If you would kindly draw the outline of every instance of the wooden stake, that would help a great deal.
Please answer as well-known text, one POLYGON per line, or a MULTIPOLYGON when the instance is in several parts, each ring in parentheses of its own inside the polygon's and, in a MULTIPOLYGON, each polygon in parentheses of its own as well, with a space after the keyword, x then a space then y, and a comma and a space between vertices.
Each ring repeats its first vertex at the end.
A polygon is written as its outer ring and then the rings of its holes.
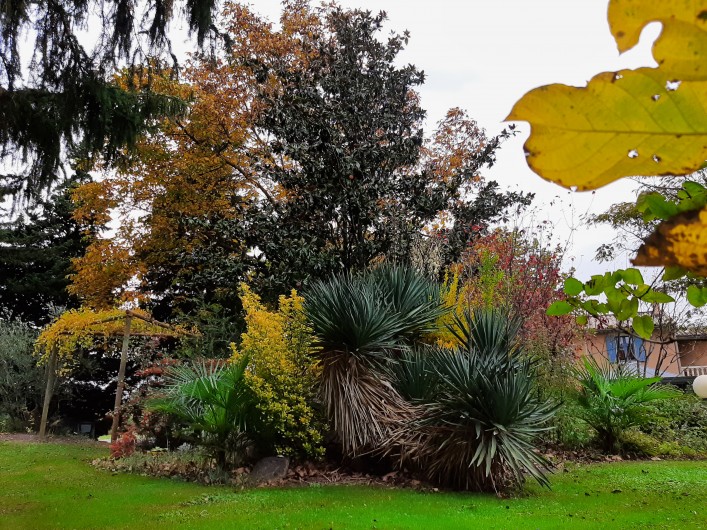
POLYGON ((47 382, 45 390, 42 413, 40 424, 39 437, 43 439, 46 437, 47 424, 48 418, 49 407, 53 393, 56 376, 57 353, 55 348, 53 348, 50 357, 47 369, 47 382))
POLYGON ((124 384, 126 367, 132 317, 128 314, 125 319, 125 324, 118 377, 116 394, 111 431, 111 443, 115 442, 117 438, 117 434, 120 418, 123 390, 124 392, 124 384))

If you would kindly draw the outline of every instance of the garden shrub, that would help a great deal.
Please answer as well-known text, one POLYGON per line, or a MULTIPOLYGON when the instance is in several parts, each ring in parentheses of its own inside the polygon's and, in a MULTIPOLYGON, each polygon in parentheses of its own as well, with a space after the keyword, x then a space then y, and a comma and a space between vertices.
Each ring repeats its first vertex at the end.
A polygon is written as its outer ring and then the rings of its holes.
POLYGON ((673 442, 684 448, 707 457, 707 401, 701 399, 689 390, 675 399, 655 402, 646 405, 645 420, 640 427, 641 431, 659 440, 666 442, 673 442))
POLYGON ((250 360, 245 376, 246 384, 253 394, 259 415, 258 428, 254 433, 258 440, 258 448, 272 453, 285 455, 317 458, 323 456, 323 437, 324 423, 316 407, 319 369, 313 355, 313 345, 314 337, 302 310, 303 298, 293 290, 289 296, 280 296, 278 311, 270 311, 262 303, 259 297, 246 286, 241 285, 242 302, 245 313, 246 331, 242 336, 239 347, 232 345, 234 361, 246 357, 250 360))
POLYGON ((33 355, 33 345, 38 333, 28 324, 17 319, 5 320, 0 317, 0 431, 13 431, 24 430, 32 425, 41 411, 42 398, 44 386, 44 370, 37 367, 36 359, 33 355))
POLYGON ((630 454, 633 453, 642 456, 656 457, 656 456, 676 458, 685 457, 693 457, 698 456, 698 452, 688 447, 681 445, 674 441, 660 439, 634 428, 622 432, 620 438, 621 446, 623 451, 630 454))
POLYGON ((162 394, 152 398, 148 403, 148 409, 155 410, 172 415, 185 424, 193 434, 192 440, 194 444, 204 447, 216 461, 217 468, 224 470, 227 465, 242 460, 253 431, 254 402, 245 382, 245 374, 248 358, 244 356, 233 362, 203 359, 188 365, 171 366, 165 374, 166 384, 162 394))
POLYGON ((595 430, 603 450, 607 452, 621 450, 621 437, 626 430, 632 427, 639 427, 648 423, 646 404, 653 401, 670 399, 681 395, 676 389, 658 384, 660 377, 645 378, 631 371, 623 365, 599 364, 594 358, 584 357, 581 367, 576 368, 576 376, 580 387, 576 395, 577 402, 581 408, 581 418, 595 430))
POLYGON ((458 345, 454 349, 433 347, 424 355, 420 350, 404 353, 397 367, 392 368, 395 384, 402 394, 416 403, 425 405, 421 417, 413 419, 408 436, 417 443, 415 458, 419 461, 429 478, 440 484, 465 489, 497 491, 522 484, 526 476, 531 476, 541 484, 549 485, 543 470, 550 464, 534 450, 536 437, 550 429, 550 421, 557 406, 537 393, 534 364, 520 348, 517 338, 519 322, 498 311, 480 310, 473 313, 466 311, 462 317, 455 317, 454 335, 458 345))
POLYGON ((110 448, 111 458, 117 459, 126 457, 131 455, 137 450, 137 440, 135 427, 131 425, 117 437, 115 441, 110 444, 110 448))
POLYGON ((582 410, 575 400, 571 399, 562 400, 559 396, 555 399, 562 402, 551 422, 553 429, 548 432, 545 440, 551 444, 555 444, 563 449, 572 450, 580 450, 585 449, 592 445, 595 438, 595 431, 581 418, 582 414, 582 410))

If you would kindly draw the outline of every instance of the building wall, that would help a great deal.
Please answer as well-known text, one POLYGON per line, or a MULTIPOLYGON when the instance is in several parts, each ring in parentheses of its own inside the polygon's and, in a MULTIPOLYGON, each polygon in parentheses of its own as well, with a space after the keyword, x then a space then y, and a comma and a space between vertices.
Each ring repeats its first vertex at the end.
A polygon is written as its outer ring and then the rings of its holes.
POLYGON ((680 360, 682 368, 694 366, 707 366, 707 340, 700 340, 696 339, 690 340, 685 340, 679 339, 678 343, 680 351, 680 360))
MULTIPOLYGON (((680 372, 680 363, 678 359, 677 343, 662 345, 662 354, 660 345, 644 342, 645 354, 645 362, 638 362, 634 360, 622 361, 631 366, 636 367, 638 371, 648 377, 656 375, 667 376, 677 376, 680 372)), ((614 340, 617 334, 615 331, 599 331, 594 334, 587 335, 585 339, 578 342, 574 349, 576 357, 590 355, 600 362, 609 362, 610 354, 607 344, 607 336, 614 340)))

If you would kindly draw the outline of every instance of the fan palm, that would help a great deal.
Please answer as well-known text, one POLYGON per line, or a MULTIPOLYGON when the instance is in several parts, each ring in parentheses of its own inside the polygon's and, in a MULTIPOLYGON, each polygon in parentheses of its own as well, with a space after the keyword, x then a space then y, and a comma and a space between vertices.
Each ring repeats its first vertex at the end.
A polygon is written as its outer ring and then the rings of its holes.
POLYGON ((166 374, 166 384, 163 395, 150 401, 148 408, 174 415, 198 435, 196 442, 206 447, 214 456, 218 467, 222 469, 226 466, 228 456, 239 450, 248 439, 247 433, 254 408, 253 400, 247 388, 244 376, 249 359, 245 356, 234 362, 228 362, 209 360, 200 360, 190 365, 172 366, 166 374))
POLYGON ((581 367, 575 370, 575 375, 580 385, 577 400, 583 411, 582 419, 595 429, 604 450, 608 452, 618 449, 621 434, 627 429, 640 424, 643 418, 644 404, 650 401, 673 398, 682 394, 674 388, 658 385, 660 377, 644 378, 622 365, 599 364, 594 358, 585 357, 581 367))

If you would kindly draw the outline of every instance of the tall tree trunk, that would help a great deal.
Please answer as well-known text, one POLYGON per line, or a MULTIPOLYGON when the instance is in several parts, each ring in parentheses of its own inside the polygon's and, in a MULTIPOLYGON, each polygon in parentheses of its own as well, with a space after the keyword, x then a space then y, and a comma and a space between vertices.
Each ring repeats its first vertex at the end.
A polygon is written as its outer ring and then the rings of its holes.
POLYGON ((55 347, 51 352, 47 370, 47 382, 44 396, 42 414, 40 423, 39 436, 41 438, 45 438, 47 426, 49 407, 54 390, 56 378, 57 353, 55 347))
POLYGON ((118 376, 116 393, 111 431, 111 442, 116 442, 118 428, 120 420, 122 397, 124 389, 124 384, 128 350, 132 317, 128 315, 125 320, 125 324, 119 371, 118 376))

